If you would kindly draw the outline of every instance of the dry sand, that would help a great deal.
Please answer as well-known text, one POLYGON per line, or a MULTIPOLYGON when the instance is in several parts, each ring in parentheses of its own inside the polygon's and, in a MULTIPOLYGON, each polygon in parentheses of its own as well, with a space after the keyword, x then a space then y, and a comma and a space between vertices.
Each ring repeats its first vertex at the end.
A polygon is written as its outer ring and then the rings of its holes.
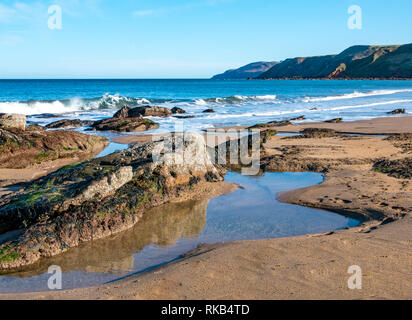
MULTIPOLYGON (((300 237, 203 245, 180 260, 147 273, 136 275, 115 283, 90 288, 67 291, 13 295, 0 295, 4 299, 412 299, 412 187, 410 179, 400 179, 372 170, 373 163, 379 158, 396 159, 411 157, 410 146, 378 137, 340 137, 300 139, 276 136, 270 139, 266 145, 262 160, 268 170, 293 169, 299 170, 311 164, 316 172, 327 168, 324 184, 280 194, 278 199, 287 202, 335 211, 348 216, 367 219, 363 224, 355 228, 323 234, 300 237), (363 274, 362 290, 349 290, 348 285, 348 268, 353 265, 361 266, 363 274)), ((364 133, 381 134, 403 132, 412 132, 412 117, 395 117, 347 124, 353 129, 341 129, 348 133, 360 129, 364 133)), ((328 124, 329 128, 337 129, 346 124, 328 124)), ((314 127, 319 125, 310 124, 305 126, 314 127)))

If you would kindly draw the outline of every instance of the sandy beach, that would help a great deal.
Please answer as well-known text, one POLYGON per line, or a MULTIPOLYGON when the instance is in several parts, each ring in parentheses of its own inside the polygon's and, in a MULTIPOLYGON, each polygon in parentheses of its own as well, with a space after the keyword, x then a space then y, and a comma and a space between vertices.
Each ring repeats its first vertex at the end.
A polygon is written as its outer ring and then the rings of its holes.
MULTIPOLYGON (((262 152, 261 164, 265 171, 312 171, 325 173, 325 179, 322 184, 303 189, 278 194, 279 201, 332 211, 364 221, 360 226, 350 229, 300 237, 202 245, 179 260, 149 272, 131 276, 119 282, 91 288, 54 292, 0 295, 0 299, 412 299, 412 185, 407 175, 410 170, 411 145, 412 117, 393 117, 336 124, 312 123, 275 128, 278 132, 298 132, 308 128, 329 128, 338 132, 374 135, 405 134, 392 138, 373 136, 347 136, 333 133, 323 136, 311 135, 300 137, 272 136, 266 143, 262 152), (349 290, 348 285, 348 268, 354 265, 361 267, 363 273, 362 290, 349 290), (389 163, 388 168, 380 163, 383 158, 389 163)), ((119 137, 115 142, 129 144, 147 142, 151 135, 119 137)))

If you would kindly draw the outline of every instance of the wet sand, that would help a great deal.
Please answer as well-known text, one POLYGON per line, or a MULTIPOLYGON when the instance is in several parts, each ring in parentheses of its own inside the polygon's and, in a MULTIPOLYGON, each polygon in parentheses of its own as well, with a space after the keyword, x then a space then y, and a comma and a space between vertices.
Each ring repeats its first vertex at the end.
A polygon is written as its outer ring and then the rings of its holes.
MULTIPOLYGON (((393 160, 411 157, 410 141, 391 141, 381 137, 336 137, 299 139, 275 136, 266 143, 262 161, 266 170, 281 171, 321 171, 326 169, 325 180, 322 184, 304 189, 285 192, 278 196, 281 201, 322 209, 331 210, 350 217, 362 218, 366 222, 355 228, 323 234, 300 237, 203 245, 180 260, 152 271, 131 277, 115 283, 90 288, 67 291, 11 295, 0 295, 0 299, 412 299, 412 185, 410 179, 394 178, 384 173, 373 170, 373 163, 382 158, 393 160), (349 290, 348 285, 348 268, 354 265, 361 266, 363 273, 362 290, 349 290)), ((412 117, 395 117, 350 123, 342 131, 366 134, 380 134, 412 132, 412 117)), ((346 124, 327 124, 330 128, 336 129, 346 124)), ((311 123, 307 127, 322 127, 326 124, 311 123)))

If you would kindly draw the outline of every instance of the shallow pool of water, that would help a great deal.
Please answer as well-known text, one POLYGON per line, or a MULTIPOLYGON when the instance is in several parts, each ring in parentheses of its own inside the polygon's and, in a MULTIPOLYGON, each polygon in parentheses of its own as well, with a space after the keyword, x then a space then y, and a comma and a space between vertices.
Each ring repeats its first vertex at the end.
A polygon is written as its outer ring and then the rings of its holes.
POLYGON ((96 285, 112 281, 133 274, 138 273, 173 260, 185 253, 196 248, 199 243, 210 243, 230 241, 287 237, 322 232, 356 226, 359 222, 330 212, 282 203, 276 200, 277 192, 296 189, 321 183, 323 178, 320 174, 310 173, 268 173, 258 177, 250 177, 231 172, 226 175, 226 181, 240 184, 244 187, 231 194, 218 197, 209 201, 190 201, 185 203, 169 204, 153 209, 145 214, 144 218, 132 229, 110 238, 84 244, 56 257, 46 260, 26 271, 0 277, 0 292, 48 291, 47 282, 51 275, 47 273, 49 265, 59 265, 63 271, 63 289, 96 285))

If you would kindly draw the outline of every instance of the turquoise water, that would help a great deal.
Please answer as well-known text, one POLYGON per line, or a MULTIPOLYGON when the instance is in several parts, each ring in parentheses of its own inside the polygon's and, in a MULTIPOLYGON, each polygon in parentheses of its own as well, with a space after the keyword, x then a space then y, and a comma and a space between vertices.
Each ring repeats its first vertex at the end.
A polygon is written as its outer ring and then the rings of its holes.
POLYGON ((211 243, 231 241, 286 237, 323 232, 356 226, 360 222, 330 212, 282 203, 276 200, 277 192, 301 188, 321 183, 323 179, 322 175, 313 173, 267 173, 259 177, 249 177, 231 172, 225 177, 226 181, 240 184, 245 188, 209 201, 192 201, 185 203, 165 205, 147 212, 142 220, 132 229, 111 238, 87 243, 77 248, 71 249, 66 253, 44 261, 34 268, 12 275, 0 277, 0 292, 47 291, 48 265, 60 265, 63 270, 63 288, 67 289, 101 284, 134 274, 171 261, 183 254, 197 247, 199 243, 211 243))
MULTIPOLYGON (((184 130, 198 130, 212 127, 216 124, 225 125, 245 125, 306 115, 307 121, 320 120, 341 117, 348 121, 385 116, 387 112, 397 108, 405 108, 408 113, 412 113, 412 81, 326 81, 322 80, 312 81, 257 81, 179 80, 0 80, 0 112, 8 112, 23 113, 28 115, 51 114, 58 115, 58 118, 41 117, 31 117, 29 121, 45 124, 63 117, 95 120, 110 116, 123 105, 135 106, 145 104, 164 106, 170 108, 175 106, 182 107, 197 118, 184 120, 184 130), (207 115, 201 112, 208 108, 213 108, 217 113, 207 115)), ((174 130, 176 118, 151 118, 160 123, 160 131, 174 130)))

